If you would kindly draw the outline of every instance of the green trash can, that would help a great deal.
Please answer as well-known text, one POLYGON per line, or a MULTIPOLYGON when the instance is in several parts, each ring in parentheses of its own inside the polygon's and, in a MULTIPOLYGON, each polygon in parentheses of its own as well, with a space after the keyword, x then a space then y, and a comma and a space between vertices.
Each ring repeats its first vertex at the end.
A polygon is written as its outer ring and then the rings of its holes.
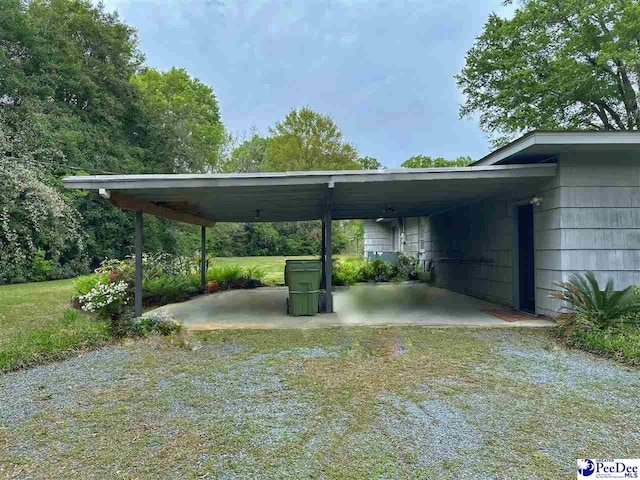
POLYGON ((322 272, 322 265, 320 260, 287 260, 285 267, 285 283, 289 288, 289 297, 287 303, 288 313, 294 316, 313 315, 317 315, 319 308, 320 285, 322 272))

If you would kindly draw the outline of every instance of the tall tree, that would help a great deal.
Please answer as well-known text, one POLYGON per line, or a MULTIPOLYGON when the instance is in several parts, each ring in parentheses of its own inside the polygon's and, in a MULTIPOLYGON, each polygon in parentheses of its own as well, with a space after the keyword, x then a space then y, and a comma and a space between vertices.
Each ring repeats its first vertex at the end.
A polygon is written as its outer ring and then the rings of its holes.
POLYGON ((372 170, 383 169, 385 168, 375 157, 365 156, 357 158, 357 163, 359 164, 361 169, 368 170, 372 170))
POLYGON ((183 69, 172 68, 164 73, 152 68, 147 68, 131 78, 131 82, 142 94, 145 108, 151 120, 156 128, 157 139, 162 145, 161 152, 168 157, 168 164, 171 168, 171 172, 209 172, 218 170, 220 161, 220 151, 225 140, 225 131, 221 122, 217 99, 211 87, 192 77, 183 69))
MULTIPOLYGON (((100 3, 94 4, 88 0, 2 0, 0 4, 0 158, 0 184, 19 186, 17 171, 31 171, 29 190, 52 198, 50 188, 56 189, 60 198, 73 207, 64 211, 79 221, 84 253, 73 249, 61 251, 53 242, 33 232, 32 251, 45 253, 44 261, 36 265, 48 269, 47 277, 79 273, 79 258, 87 265, 87 257, 95 264, 106 256, 123 257, 129 253, 133 236, 131 215, 118 209, 94 194, 64 191, 59 181, 60 176, 73 173, 148 173, 174 171, 174 156, 167 150, 167 142, 156 133, 162 129, 138 89, 129 79, 139 70, 143 60, 134 29, 120 21, 117 15, 108 13, 100 3), (36 180, 47 187, 41 189, 36 180)), ((146 236, 151 250, 175 250, 174 226, 161 219, 145 219, 146 228, 159 234, 146 236)), ((21 208, 26 219, 30 206, 18 198, 13 204, 12 219, 16 219, 21 208)), ((42 278, 33 265, 22 276, 12 275, 17 280, 42 278)), ((15 229, 0 231, 0 244, 7 245, 8 236, 15 229)), ((55 213, 57 203, 51 200, 48 207, 55 213)), ((59 221, 61 228, 68 224, 59 221)), ((61 241, 68 237, 58 235, 61 241)))
POLYGON ((640 68, 640 4, 635 0, 523 0, 512 19, 504 19, 494 14, 489 17, 483 32, 467 55, 465 67, 457 77, 457 83, 467 98, 461 109, 462 117, 479 113, 482 128, 493 134, 497 142, 529 129, 550 129, 637 130, 640 126, 639 92, 640 68))
POLYGON ((229 157, 222 165, 222 171, 226 173, 253 173, 262 171, 267 162, 267 150, 270 139, 262 137, 258 134, 254 132, 250 139, 243 141, 239 146, 234 149, 229 157))
POLYGON ((344 140, 342 132, 330 116, 321 114, 308 107, 304 107, 290 111, 283 120, 269 130, 272 138, 269 144, 267 161, 264 169, 270 171, 303 170, 338 170, 357 169, 361 168, 357 161, 357 152, 354 146, 344 140))
POLYGON ((473 160, 469 157, 459 157, 453 160, 449 160, 441 157, 434 158, 426 155, 419 155, 411 157, 401 164, 401 167, 406 168, 436 168, 459 167, 463 167, 469 165, 473 160))
POLYGON ((16 128, 20 121, 27 122, 36 121, 46 133, 47 149, 58 149, 63 155, 52 159, 41 153, 35 156, 36 160, 51 164, 60 172, 72 166, 100 170, 141 170, 141 149, 145 141, 145 120, 142 116, 135 89, 128 81, 144 59, 138 49, 136 31, 122 23, 116 15, 105 12, 101 4, 94 6, 87 0, 35 0, 28 2, 8 1, 0 3, 0 106, 9 122, 7 126, 16 128))

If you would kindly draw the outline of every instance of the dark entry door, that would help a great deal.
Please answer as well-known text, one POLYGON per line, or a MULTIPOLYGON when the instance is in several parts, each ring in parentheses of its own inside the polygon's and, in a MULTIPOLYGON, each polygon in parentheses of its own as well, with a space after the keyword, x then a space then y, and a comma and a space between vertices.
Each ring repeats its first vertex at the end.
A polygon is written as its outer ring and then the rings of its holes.
POLYGON ((535 271, 534 250, 533 206, 528 204, 518 207, 518 234, 519 300, 519 309, 528 312, 535 313, 535 279, 534 275, 535 271))

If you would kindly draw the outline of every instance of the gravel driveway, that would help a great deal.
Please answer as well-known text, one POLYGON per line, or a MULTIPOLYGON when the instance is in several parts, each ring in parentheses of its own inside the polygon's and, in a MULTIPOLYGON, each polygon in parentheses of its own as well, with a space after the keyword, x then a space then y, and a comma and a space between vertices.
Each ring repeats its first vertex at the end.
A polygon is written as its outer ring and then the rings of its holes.
POLYGON ((576 457, 634 458, 640 451, 640 374, 611 362, 557 347, 542 330, 440 329, 399 327, 261 331, 253 330, 202 333, 169 340, 153 339, 111 346, 64 362, 0 376, 0 478, 399 478, 575 478, 576 457))

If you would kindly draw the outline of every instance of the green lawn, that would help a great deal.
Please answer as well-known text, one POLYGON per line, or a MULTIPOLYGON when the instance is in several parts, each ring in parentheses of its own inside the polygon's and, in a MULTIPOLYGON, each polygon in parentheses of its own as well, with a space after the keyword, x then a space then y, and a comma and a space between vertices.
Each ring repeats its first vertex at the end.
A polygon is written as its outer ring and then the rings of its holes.
MULTIPOLYGON (((107 324, 96 320, 82 313, 76 318, 64 318, 64 311, 71 307, 71 300, 74 294, 73 279, 64 280, 0 286, 0 326, 2 333, 0 340, 0 372, 44 362, 49 360, 63 357, 75 351, 101 345, 108 341, 110 337, 107 324)), ((265 284, 284 284, 283 270, 287 258, 301 259, 317 257, 277 257, 224 257, 216 258, 215 262, 224 265, 236 264, 243 267, 258 266, 265 272, 265 284)))
POLYGON ((632 433, 640 421, 637 399, 640 376, 612 362, 558 347, 541 329, 420 328, 416 327, 372 328, 364 327, 297 330, 253 330, 219 331, 137 341, 107 347, 55 365, 0 376, 0 478, 104 478, 106 472, 114 478, 297 478, 552 479, 575 478, 575 458, 633 458, 640 449, 640 438, 632 433))
POLYGON ((64 311, 70 307, 74 291, 72 279, 54 281, 0 286, 0 328, 2 332, 0 339, 0 371, 27 366, 63 356, 71 351, 88 348, 105 343, 110 337, 106 323, 97 321, 84 314, 79 314, 76 318, 64 317, 64 311))
MULTIPOLYGON (((315 259, 319 256, 293 256, 289 257, 281 256, 257 256, 255 257, 216 257, 215 262, 221 265, 239 265, 243 267, 257 266, 263 270, 266 274, 264 282, 269 285, 280 285, 284 284, 284 268, 286 259, 315 259)), ((349 255, 333 255, 334 259, 351 257, 349 255)))

